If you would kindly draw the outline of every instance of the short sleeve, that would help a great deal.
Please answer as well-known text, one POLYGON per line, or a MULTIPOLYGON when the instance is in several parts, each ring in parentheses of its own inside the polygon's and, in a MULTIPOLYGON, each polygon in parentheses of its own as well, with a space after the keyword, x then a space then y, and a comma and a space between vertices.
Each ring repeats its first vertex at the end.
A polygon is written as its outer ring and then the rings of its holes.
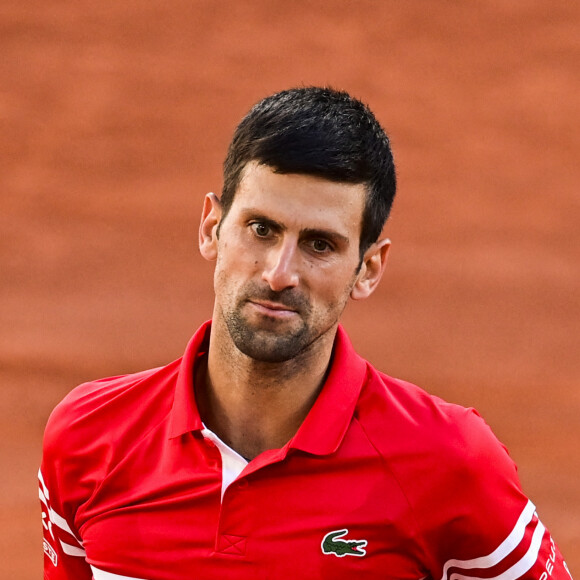
POLYGON ((425 518, 431 520, 428 541, 433 548, 437 571, 436 578, 443 580, 486 579, 507 580, 570 580, 568 569, 552 537, 541 521, 534 505, 522 492, 515 465, 504 447, 495 437, 483 420, 473 410, 464 410, 462 436, 456 438, 455 446, 442 461, 453 468, 440 480, 445 484, 440 486, 441 503, 432 510, 435 515, 425 518))
POLYGON ((89 580, 93 577, 91 570, 85 559, 85 552, 80 534, 75 528, 75 506, 80 502, 81 490, 77 478, 67 467, 67 455, 69 447, 66 441, 69 437, 60 427, 62 422, 54 418, 60 414, 57 410, 49 420, 45 433, 42 462, 39 472, 39 493, 42 515, 44 562, 44 580, 89 580))

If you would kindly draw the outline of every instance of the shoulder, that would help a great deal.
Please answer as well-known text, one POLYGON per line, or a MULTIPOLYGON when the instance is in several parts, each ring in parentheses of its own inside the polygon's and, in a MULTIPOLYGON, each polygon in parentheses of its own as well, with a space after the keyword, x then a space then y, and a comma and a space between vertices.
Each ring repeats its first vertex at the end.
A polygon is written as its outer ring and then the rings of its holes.
POLYGON ((110 377, 84 383, 75 388, 55 407, 48 420, 44 437, 44 454, 50 456, 58 456, 93 453, 114 441, 116 445, 122 444, 123 433, 134 431, 131 426, 143 426, 163 419, 169 412, 173 403, 172 390, 172 378, 176 374, 179 360, 166 366, 131 374, 110 377))
POLYGON ((356 416, 367 436, 390 470, 417 501, 438 492, 443 498, 456 493, 458 485, 476 495, 498 487, 497 480, 518 484, 517 470, 505 447, 497 438, 478 412, 473 409, 450 403, 430 394, 413 384, 390 377, 370 367, 367 383, 361 394, 356 416))
POLYGON ((371 368, 362 393, 356 417, 373 446, 382 457, 386 470, 394 477, 414 512, 428 553, 443 561, 448 547, 453 545, 459 548, 448 553, 468 553, 474 545, 491 550, 498 545, 498 538, 505 538, 528 502, 521 489, 515 464, 508 453, 479 414, 473 409, 446 402, 407 382, 391 378, 371 368))
POLYGON ((409 450, 422 448, 440 452, 447 451, 453 455, 467 459, 481 448, 491 443, 494 448, 499 446, 504 454, 506 450, 497 440, 488 426, 476 410, 448 402, 427 392, 414 384, 385 375, 369 365, 368 381, 362 392, 357 409, 357 416, 385 453, 395 453, 401 448, 409 450))

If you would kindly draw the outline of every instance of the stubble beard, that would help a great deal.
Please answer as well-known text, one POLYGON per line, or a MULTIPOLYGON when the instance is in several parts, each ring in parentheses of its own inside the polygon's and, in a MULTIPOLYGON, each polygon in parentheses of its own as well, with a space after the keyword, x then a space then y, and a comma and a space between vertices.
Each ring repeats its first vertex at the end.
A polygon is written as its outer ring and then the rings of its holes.
POLYGON ((314 332, 308 322, 311 317, 311 306, 306 298, 291 291, 274 292, 268 289, 258 289, 253 287, 245 290, 241 298, 236 301, 235 306, 230 312, 223 312, 223 317, 230 336, 236 348, 245 355, 259 362, 270 363, 279 363, 289 361, 299 356, 315 339, 314 332), (286 327, 286 323, 264 320, 262 324, 252 322, 243 314, 244 306, 252 299, 262 299, 286 305, 290 309, 297 311, 300 319, 300 324, 286 327))

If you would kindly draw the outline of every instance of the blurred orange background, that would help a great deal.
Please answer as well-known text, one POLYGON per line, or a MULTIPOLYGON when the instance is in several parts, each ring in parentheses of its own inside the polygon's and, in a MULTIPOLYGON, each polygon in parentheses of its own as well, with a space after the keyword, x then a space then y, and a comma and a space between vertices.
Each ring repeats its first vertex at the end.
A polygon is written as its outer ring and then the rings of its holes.
POLYGON ((0 396, 3 420, 0 424, 0 545, 2 578, 29 580, 42 577, 41 523, 36 480, 44 424, 53 406, 80 381, 162 365, 180 356, 190 335, 212 312, 212 269, 197 253, 197 230, 203 194, 221 189, 221 163, 235 125, 256 100, 289 86, 317 84, 348 90, 371 106, 391 137, 398 165, 399 193, 386 233, 394 241, 388 269, 379 292, 365 303, 349 305, 344 321, 358 350, 384 372, 411 381, 451 401, 478 408, 519 465, 523 485, 567 559, 572 573, 580 577, 580 421, 579 120, 580 4, 565 0, 452 2, 372 0, 283 1, 141 0, 86 2, 3 0, 0 10, 0 396))

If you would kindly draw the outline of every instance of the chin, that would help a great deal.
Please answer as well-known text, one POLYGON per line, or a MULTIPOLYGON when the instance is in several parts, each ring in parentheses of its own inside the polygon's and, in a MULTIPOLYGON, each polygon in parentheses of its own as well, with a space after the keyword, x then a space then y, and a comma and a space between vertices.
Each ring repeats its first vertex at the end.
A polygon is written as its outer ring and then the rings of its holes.
POLYGON ((259 362, 272 363, 279 363, 288 361, 294 359, 305 349, 309 342, 305 332, 297 333, 276 333, 268 331, 258 330, 254 330, 246 327, 245 331, 241 333, 238 332, 230 333, 233 341, 237 349, 245 355, 254 360, 259 362))

